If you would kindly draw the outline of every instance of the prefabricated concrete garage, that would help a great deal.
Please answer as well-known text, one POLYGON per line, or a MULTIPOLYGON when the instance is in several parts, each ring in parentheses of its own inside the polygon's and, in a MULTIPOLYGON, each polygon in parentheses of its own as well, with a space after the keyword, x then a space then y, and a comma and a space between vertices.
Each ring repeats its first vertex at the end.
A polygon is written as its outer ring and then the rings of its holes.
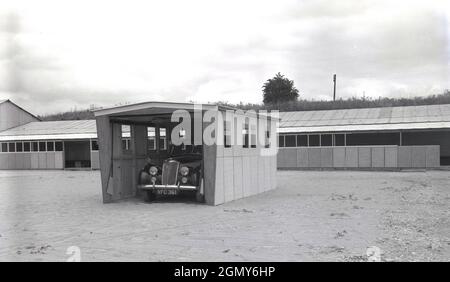
POLYGON ((174 151, 184 151, 196 150, 202 154, 202 190, 206 204, 216 205, 267 191, 276 187, 276 119, 251 112, 244 112, 216 105, 204 105, 182 103, 148 102, 100 110, 96 111, 97 132, 100 154, 100 162, 103 202, 106 203, 141 195, 137 188, 139 174, 149 156, 154 162, 161 162, 170 157, 174 151), (175 122, 171 119, 181 111, 188 112, 192 131, 187 128, 180 128, 180 123, 186 121, 182 118, 175 122), (154 130, 157 151, 151 153, 146 149, 149 144, 148 134, 154 130), (130 141, 127 149, 122 146, 122 131, 128 127, 130 131, 130 141), (180 136, 183 130, 183 144, 175 144, 172 136, 180 136), (162 130, 166 133, 167 144, 158 144, 162 130), (213 144, 202 137, 208 134, 214 138, 213 144))

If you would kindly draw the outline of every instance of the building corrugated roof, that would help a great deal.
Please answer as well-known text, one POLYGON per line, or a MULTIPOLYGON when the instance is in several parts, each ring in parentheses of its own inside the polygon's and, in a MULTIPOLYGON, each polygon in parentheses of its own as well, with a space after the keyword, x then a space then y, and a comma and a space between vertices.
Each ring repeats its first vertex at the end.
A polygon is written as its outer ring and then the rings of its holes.
MULTIPOLYGON (((313 111, 280 112, 280 124, 278 130, 279 133, 316 132, 335 132, 401 130, 428 129, 437 129, 450 128, 450 104, 442 105, 415 106, 378 108, 313 111)), ((97 138, 96 120, 71 120, 69 121, 53 121, 33 122, 0 132, 0 141, 29 140, 45 140, 84 139, 97 138)), ((128 137, 130 132, 125 132, 124 137, 128 137)), ((151 131, 148 136, 152 136, 151 131)))
POLYGON ((11 135, 26 135, 65 134, 96 133, 96 120, 71 120, 69 121, 51 121, 35 122, 31 122, 27 124, 13 128, 3 132, 0 132, 0 136, 11 135))
POLYGON ((348 109, 334 110, 310 111, 280 112, 280 119, 279 132, 309 132, 360 131, 383 130, 417 129, 436 128, 450 128, 450 104, 445 104, 441 105, 429 105, 379 108, 348 109))
POLYGON ((32 140, 55 139, 73 139, 96 138, 97 134, 96 127, 96 120, 72 120, 70 121, 53 121, 33 122, 4 131, 0 133, 0 140, 32 140))
MULTIPOLYGON (((7 130, 0 132, 0 141, 14 141, 37 140, 57 140, 80 139, 97 139, 96 120, 69 120, 67 121, 51 121, 33 122, 7 130)), ((130 137, 129 127, 125 127, 123 131, 123 137, 130 137)), ((149 127, 149 136, 154 136, 154 131, 149 127)), ((161 136, 165 136, 165 132, 161 132, 161 136)))

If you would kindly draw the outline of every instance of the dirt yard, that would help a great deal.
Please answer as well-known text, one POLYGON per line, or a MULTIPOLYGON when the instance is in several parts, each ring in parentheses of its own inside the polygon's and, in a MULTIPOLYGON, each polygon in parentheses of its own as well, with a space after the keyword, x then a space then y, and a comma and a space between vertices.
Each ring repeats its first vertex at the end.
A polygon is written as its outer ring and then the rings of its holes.
POLYGON ((450 171, 407 172, 317 171, 278 171, 278 189, 259 195, 214 207, 176 200, 164 201, 148 204, 136 199, 106 205, 101 202, 99 172, 49 171, 0 171, 0 261, 65 261, 71 256, 67 254, 69 246, 79 247, 82 261, 134 261, 138 260, 151 261, 267 261, 367 261, 366 249, 374 245, 381 250, 381 260, 386 261, 450 261, 450 171))

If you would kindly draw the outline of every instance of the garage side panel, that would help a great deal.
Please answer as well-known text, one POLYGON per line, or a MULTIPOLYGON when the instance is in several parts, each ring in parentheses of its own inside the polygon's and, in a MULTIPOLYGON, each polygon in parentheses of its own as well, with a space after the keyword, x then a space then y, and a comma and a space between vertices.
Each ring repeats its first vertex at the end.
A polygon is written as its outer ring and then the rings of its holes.
POLYGON ((214 204, 214 205, 218 205, 224 203, 225 201, 224 180, 224 161, 223 157, 218 157, 217 160, 216 164, 215 183, 214 204))
POLYGON ((96 117, 97 133, 99 148, 99 156, 101 175, 102 190, 103 202, 106 203, 113 201, 111 195, 107 193, 107 189, 111 171, 112 161, 112 130, 111 125, 107 116, 99 116, 101 117, 96 117))
POLYGON ((251 171, 251 156, 249 155, 247 155, 243 157, 243 189, 244 197, 250 196, 252 194, 251 171))
POLYGON ((242 157, 238 156, 234 156, 234 162, 233 166, 234 170, 233 172, 234 182, 234 199, 239 199, 243 197, 243 183, 242 179, 243 175, 242 170, 243 170, 242 165, 242 157))
POLYGON ((249 176, 250 176, 251 184, 251 195, 255 195, 257 194, 259 190, 258 185, 258 157, 257 155, 253 155, 250 157, 251 167, 251 172, 249 176))
POLYGON ((234 179, 233 175, 234 171, 233 164, 233 157, 224 157, 224 178, 225 202, 226 202, 234 200, 234 179))

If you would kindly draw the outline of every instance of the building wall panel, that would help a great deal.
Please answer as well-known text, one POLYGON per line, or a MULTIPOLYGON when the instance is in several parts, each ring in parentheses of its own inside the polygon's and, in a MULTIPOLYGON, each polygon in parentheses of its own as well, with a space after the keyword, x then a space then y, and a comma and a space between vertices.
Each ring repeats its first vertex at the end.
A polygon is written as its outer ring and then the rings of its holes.
POLYGON ((426 146, 426 167, 429 168, 435 168, 440 166, 440 150, 439 146, 426 146))
POLYGON ((30 157, 31 161, 31 169, 39 169, 39 153, 35 152, 32 152, 30 157))
POLYGON ((329 147, 324 148, 323 146, 321 149, 321 167, 324 168, 328 168, 333 167, 333 148, 329 147))
MULTIPOLYGON (((414 146, 378 145, 376 146, 358 146, 336 147, 306 147, 296 148, 297 166, 294 168, 305 168, 306 166, 310 168, 327 168, 331 167, 338 168, 407 168, 415 167, 413 168, 440 167, 440 150, 439 145, 419 146, 414 146), (307 158, 307 163, 303 160, 307 158)), ((292 148, 279 148, 279 157, 276 156, 277 168, 292 168, 291 163, 287 156, 292 152, 292 148)))
POLYGON ((292 167, 292 156, 289 155, 292 153, 292 148, 286 148, 281 154, 282 164, 283 162, 283 167, 287 168, 292 167))
POLYGON ((0 169, 8 169, 8 157, 6 153, 0 153, 0 169))
POLYGON ((14 169, 16 168, 16 164, 15 153, 9 153, 7 154, 8 156, 8 169, 14 169))
POLYGON ((411 147, 407 146, 401 146, 399 147, 398 148, 398 167, 403 168, 409 168, 412 166, 411 153, 411 147))
POLYGON ((30 168, 31 170, 31 153, 23 153, 24 165, 23 169, 29 170, 30 168))
POLYGON ((46 168, 49 169, 55 169, 55 153, 53 152, 47 152, 46 155, 46 168))
POLYGON ((283 167, 288 168, 293 168, 297 167, 297 149, 295 148, 286 148, 281 154, 281 156, 283 167))
POLYGON ((55 168, 58 169, 64 169, 63 152, 55 152, 55 168))
POLYGON ((388 146, 386 147, 385 148, 385 158, 384 156, 385 162, 385 167, 388 168, 396 168, 398 165, 397 159, 398 155, 398 147, 396 146, 388 146))
POLYGON ((345 164, 345 166, 349 168, 353 168, 358 167, 358 148, 356 147, 346 147, 345 164))
POLYGON ((415 168, 425 168, 426 166, 426 147, 424 146, 412 146, 411 149, 411 166, 415 168))
POLYGON ((321 149, 319 148, 310 148, 308 154, 308 163, 310 168, 320 168, 321 166, 321 149))
POLYGON ((384 147, 380 147, 372 147, 371 150, 371 164, 372 168, 381 168, 385 167, 385 151, 384 147))
POLYGON ((39 152, 38 155, 38 169, 46 169, 47 167, 47 162, 46 153, 44 152, 39 152))
POLYGON ((24 163, 24 154, 22 153, 16 153, 12 155, 15 157, 15 165, 13 169, 17 169, 21 170, 24 169, 25 164, 24 163))
POLYGON ((363 168, 367 168, 371 167, 371 148, 369 147, 358 147, 358 167, 363 168))
POLYGON ((302 168, 307 168, 308 166, 308 148, 297 148, 297 167, 302 168))
POLYGON ((345 147, 334 147, 333 150, 333 167, 337 168, 341 168, 345 167, 345 147))

